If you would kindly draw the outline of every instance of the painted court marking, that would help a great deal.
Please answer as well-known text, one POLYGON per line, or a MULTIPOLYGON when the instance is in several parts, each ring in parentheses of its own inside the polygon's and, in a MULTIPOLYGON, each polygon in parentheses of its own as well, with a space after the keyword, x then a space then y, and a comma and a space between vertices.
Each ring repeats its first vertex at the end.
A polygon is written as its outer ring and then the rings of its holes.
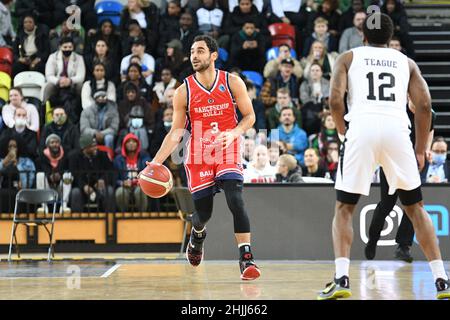
POLYGON ((117 264, 115 265, 105 272, 101 277, 102 278, 106 278, 108 277, 119 268, 121 267, 121 264, 117 264))

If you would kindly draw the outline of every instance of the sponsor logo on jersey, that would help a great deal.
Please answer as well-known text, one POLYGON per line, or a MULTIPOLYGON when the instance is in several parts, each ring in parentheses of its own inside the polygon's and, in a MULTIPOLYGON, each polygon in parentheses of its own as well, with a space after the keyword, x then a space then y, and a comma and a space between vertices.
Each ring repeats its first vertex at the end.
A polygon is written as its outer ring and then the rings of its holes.
POLYGON ((214 103, 214 99, 208 99, 208 103, 210 104, 214 103))
POLYGON ((213 172, 212 170, 209 170, 205 171, 201 171, 200 174, 200 178, 204 178, 213 176, 213 172))
POLYGON ((219 87, 219 89, 221 92, 225 92, 225 88, 223 84, 222 83, 219 87))

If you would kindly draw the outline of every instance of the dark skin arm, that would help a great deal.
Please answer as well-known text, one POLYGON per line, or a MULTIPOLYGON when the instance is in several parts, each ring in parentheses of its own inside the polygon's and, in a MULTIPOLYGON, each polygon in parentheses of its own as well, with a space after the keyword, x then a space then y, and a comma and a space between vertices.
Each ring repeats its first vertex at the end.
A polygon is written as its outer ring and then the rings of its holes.
POLYGON ((352 61, 353 56, 352 52, 349 51, 342 54, 337 58, 330 83, 330 94, 329 103, 332 116, 336 124, 336 128, 339 135, 344 135, 346 130, 344 118, 345 112, 345 108, 344 97, 347 90, 347 79, 348 71, 352 61))
POLYGON ((427 84, 422 76, 417 64, 413 60, 409 59, 410 77, 408 92, 411 100, 415 107, 415 138, 416 136, 415 149, 416 156, 418 163, 419 171, 422 171, 425 161, 425 157, 430 130, 431 120, 432 115, 431 110, 431 99, 429 90, 427 84))

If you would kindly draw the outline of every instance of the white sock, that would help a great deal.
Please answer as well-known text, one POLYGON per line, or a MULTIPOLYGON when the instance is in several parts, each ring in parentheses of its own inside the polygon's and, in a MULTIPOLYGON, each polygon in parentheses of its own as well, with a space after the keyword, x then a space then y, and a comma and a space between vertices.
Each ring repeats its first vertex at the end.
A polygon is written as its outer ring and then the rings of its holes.
POLYGON ((203 229, 199 230, 199 231, 194 228, 196 227, 193 227, 194 232, 198 234, 196 235, 200 234, 201 237, 201 234, 205 231, 206 227, 204 225, 203 229))
POLYGON ((444 265, 442 260, 434 260, 429 262, 430 267, 435 281, 437 280, 435 279, 441 278, 445 280, 448 280, 448 277, 445 270, 444 265))
POLYGON ((335 278, 338 279, 342 277, 343 276, 349 276, 349 269, 350 261, 349 259, 344 257, 340 257, 340 258, 335 259, 335 263, 336 271, 335 278))

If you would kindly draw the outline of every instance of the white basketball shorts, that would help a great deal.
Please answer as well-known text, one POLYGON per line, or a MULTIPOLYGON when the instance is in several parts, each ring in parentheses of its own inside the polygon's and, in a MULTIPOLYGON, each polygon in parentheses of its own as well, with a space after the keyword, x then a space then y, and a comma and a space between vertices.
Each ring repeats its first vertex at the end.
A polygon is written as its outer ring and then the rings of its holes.
POLYGON ((408 191, 418 188, 421 184, 420 176, 413 146, 409 136, 410 130, 402 119, 386 115, 372 114, 354 116, 345 135, 346 140, 341 151, 336 178, 335 189, 356 194, 368 195, 374 172, 379 164, 383 169, 389 185, 389 194, 393 194, 398 189, 408 191))

